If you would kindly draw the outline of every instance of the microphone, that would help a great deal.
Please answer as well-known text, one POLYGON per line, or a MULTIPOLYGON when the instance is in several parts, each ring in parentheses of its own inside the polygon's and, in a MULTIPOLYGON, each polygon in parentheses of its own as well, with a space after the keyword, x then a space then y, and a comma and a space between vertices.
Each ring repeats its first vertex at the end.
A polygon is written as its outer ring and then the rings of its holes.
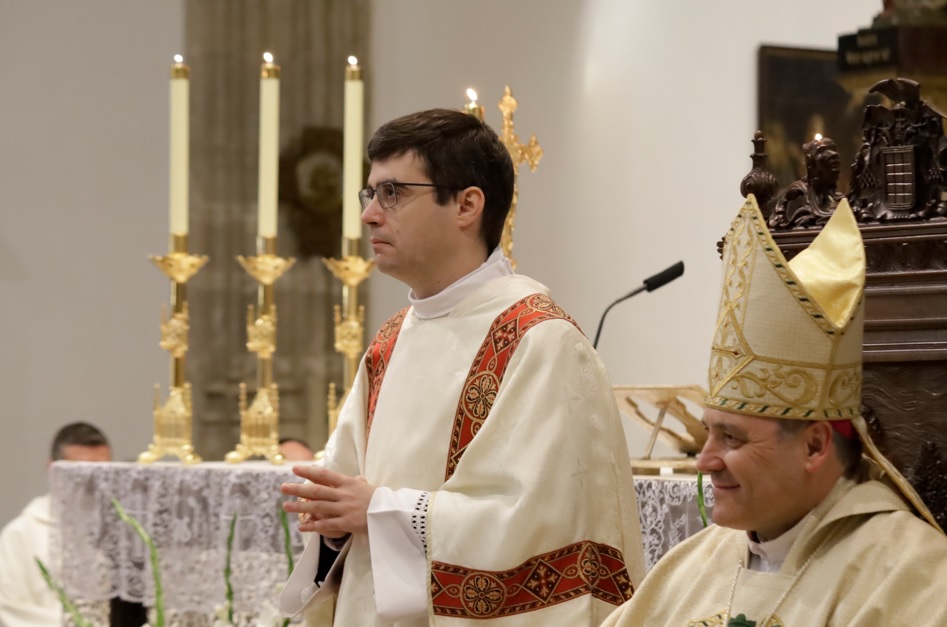
POLYGON ((668 283, 681 276, 684 272, 684 265, 683 261, 679 261, 666 269, 644 280, 642 285, 611 303, 602 314, 595 337, 593 344, 593 348, 597 348, 598 343, 605 317, 612 307, 637 294, 643 291, 652 291, 668 283))

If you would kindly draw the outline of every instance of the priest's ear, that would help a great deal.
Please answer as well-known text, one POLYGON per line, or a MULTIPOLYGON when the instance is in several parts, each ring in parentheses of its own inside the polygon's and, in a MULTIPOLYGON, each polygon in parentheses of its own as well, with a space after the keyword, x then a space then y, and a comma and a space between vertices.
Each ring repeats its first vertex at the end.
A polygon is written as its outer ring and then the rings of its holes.
POLYGON ((470 186, 458 192, 455 197, 457 204, 457 214, 458 224, 461 228, 468 227, 481 218, 483 212, 485 201, 485 196, 483 191, 477 186, 470 186))

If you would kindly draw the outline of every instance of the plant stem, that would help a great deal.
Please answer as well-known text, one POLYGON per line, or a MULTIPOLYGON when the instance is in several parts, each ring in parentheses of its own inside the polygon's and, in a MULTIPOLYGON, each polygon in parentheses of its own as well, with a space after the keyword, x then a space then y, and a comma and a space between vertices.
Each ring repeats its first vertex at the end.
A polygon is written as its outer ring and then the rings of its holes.
POLYGON ((288 576, 291 576, 294 569, 294 563, 291 545, 291 536, 287 514, 281 507, 279 507, 280 523, 283 531, 284 545, 284 549, 287 560, 288 576))
POLYGON ((68 597, 63 588, 54 582, 48 570, 40 559, 34 558, 48 587, 56 594, 65 611, 71 616, 77 627, 93 627, 92 623, 83 618, 77 607, 68 597))
MULTIPOLYGON (((284 543, 284 549, 287 560, 288 574, 290 577, 294 569, 294 563, 291 544, 291 537, 287 515, 282 506, 278 506, 279 510, 280 522, 283 531, 284 543)), ((282 624, 282 627, 287 627, 290 623, 290 619, 285 619, 282 624)))
POLYGON ((231 562, 236 523, 237 521, 237 515, 235 512, 231 519, 227 541, 227 545, 224 574, 226 590, 227 610, 227 617, 230 625, 234 625, 233 610, 233 599, 234 597, 231 579, 231 562))
POLYGON ((703 528, 708 526, 705 503, 703 485, 703 474, 698 470, 697 479, 697 499, 699 512, 703 528))
POLYGON ((163 590, 161 582, 159 563, 157 551, 154 542, 139 522, 133 517, 128 515, 117 499, 113 497, 111 500, 116 513, 121 520, 132 527, 139 536, 145 543, 148 548, 154 583, 155 593, 155 623, 154 627, 164 627, 164 607, 163 590))

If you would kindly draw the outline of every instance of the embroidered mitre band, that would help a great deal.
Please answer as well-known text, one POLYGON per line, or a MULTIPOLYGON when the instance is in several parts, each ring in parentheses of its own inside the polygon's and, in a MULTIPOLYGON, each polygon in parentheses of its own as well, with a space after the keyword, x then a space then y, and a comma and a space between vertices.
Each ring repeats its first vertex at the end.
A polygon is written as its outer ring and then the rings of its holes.
POLYGON ((736 412, 773 417, 805 419, 847 419, 860 415, 860 397, 865 253, 858 226, 846 200, 842 200, 831 219, 808 248, 788 263, 769 232, 754 197, 750 195, 732 224, 725 241, 723 256, 724 274, 723 287, 713 343, 709 375, 708 405, 736 412))

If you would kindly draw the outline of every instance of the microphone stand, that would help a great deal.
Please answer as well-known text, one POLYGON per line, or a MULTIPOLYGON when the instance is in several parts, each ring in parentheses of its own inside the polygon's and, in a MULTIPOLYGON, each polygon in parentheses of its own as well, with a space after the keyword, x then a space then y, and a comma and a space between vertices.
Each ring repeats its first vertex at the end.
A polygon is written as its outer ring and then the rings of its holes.
POLYGON ((681 276, 684 271, 684 264, 682 260, 656 274, 644 280, 642 285, 611 303, 605 310, 601 316, 593 343, 593 348, 597 348, 605 317, 610 310, 616 305, 643 291, 652 291, 668 283, 681 276))

